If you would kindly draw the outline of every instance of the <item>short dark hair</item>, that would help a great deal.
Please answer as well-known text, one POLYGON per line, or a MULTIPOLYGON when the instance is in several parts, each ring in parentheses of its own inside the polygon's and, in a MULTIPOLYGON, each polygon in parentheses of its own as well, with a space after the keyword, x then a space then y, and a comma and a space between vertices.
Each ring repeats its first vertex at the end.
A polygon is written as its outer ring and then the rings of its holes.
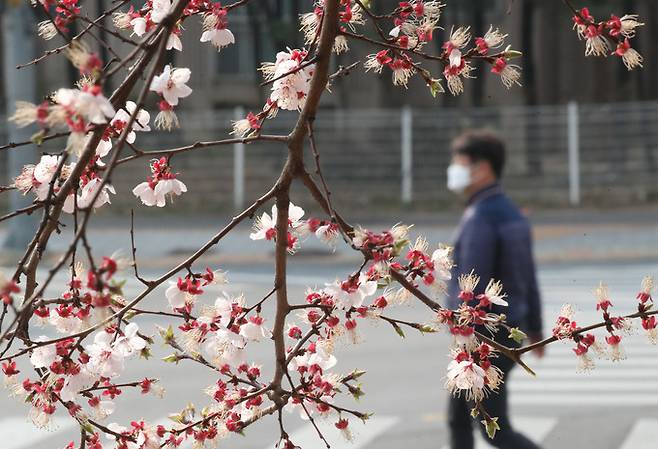
POLYGON ((503 142, 496 134, 488 130, 481 129, 466 131, 458 136, 452 141, 451 148, 452 153, 467 156, 474 162, 487 161, 493 170, 497 178, 501 178, 505 162, 505 147, 503 142))

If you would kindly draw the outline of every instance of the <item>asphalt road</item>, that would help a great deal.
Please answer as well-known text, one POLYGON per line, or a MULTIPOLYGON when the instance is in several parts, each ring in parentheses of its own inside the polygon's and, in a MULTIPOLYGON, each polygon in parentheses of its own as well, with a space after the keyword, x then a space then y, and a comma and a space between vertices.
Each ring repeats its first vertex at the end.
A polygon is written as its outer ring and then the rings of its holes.
MULTIPOLYGON (((514 373, 509 384, 513 419, 518 428, 547 449, 581 448, 586 449, 655 449, 658 438, 658 347, 650 345, 641 332, 625 341, 628 360, 621 362, 597 361, 597 368, 589 374, 576 373, 577 362, 567 346, 551 346, 545 359, 537 360, 530 355, 528 362, 537 371, 537 378, 532 378, 520 370, 514 373)), ((348 372, 356 368, 366 370, 362 385, 366 394, 357 404, 347 398, 340 399, 342 405, 374 413, 367 426, 353 421, 354 443, 345 443, 328 423, 326 434, 333 448, 397 449, 403 446, 439 449, 445 447, 447 434, 445 418, 446 396, 443 385, 450 336, 441 334, 423 335, 408 332, 404 340, 383 323, 363 329, 361 345, 338 347, 335 371, 348 372)), ((562 303, 569 302, 576 306, 578 322, 587 323, 597 319, 591 290, 602 280, 608 282, 617 313, 633 310, 639 281, 646 274, 658 275, 658 263, 596 264, 540 267, 540 281, 544 299, 544 316, 548 330, 562 303)), ((126 389, 117 400, 117 412, 107 420, 124 424, 137 417, 152 421, 165 421, 167 415, 194 401, 200 410, 210 399, 201 392, 216 380, 212 373, 184 361, 177 366, 160 362, 158 358, 171 352, 156 342, 152 362, 133 361, 121 380, 127 381, 149 376, 158 377, 168 392, 163 400, 126 389)), ((0 399, 0 449, 59 449, 80 434, 66 414, 57 415, 57 429, 48 432, 36 429, 27 422, 27 405, 2 395, 0 399)), ((351 270, 349 265, 313 264, 293 258, 289 277, 291 297, 301 300, 306 286, 320 285, 351 270)), ((229 272, 229 292, 243 291, 248 300, 257 300, 271 288, 271 267, 243 266, 229 272)), ((240 449, 271 449, 278 436, 276 421, 270 417, 249 428, 244 437, 235 435, 220 443, 220 447, 240 449)), ((305 449, 323 448, 309 424, 292 414, 284 415, 286 426, 293 439, 305 449)), ((427 321, 432 317, 418 303, 396 308, 394 315, 405 319, 427 321)), ((266 367, 271 364, 273 346, 270 341, 251 348, 252 358, 266 367)), ((155 308, 167 302, 160 289, 145 300, 144 307, 155 308)), ((155 334, 155 319, 137 320, 144 332, 155 334)), ((127 297, 137 292, 140 286, 128 284, 127 297)), ((267 309, 263 312, 271 321, 272 311, 267 309)), ((264 367, 265 376, 272 373, 264 367)))

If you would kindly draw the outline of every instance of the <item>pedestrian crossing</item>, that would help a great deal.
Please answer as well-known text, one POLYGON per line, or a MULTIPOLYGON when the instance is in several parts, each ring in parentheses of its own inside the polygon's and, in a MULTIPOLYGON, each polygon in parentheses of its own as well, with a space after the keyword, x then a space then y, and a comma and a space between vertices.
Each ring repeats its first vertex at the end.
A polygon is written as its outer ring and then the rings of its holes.
POLYGON ((61 435, 67 433, 71 436, 76 434, 74 430, 77 426, 75 422, 70 418, 64 417, 56 417, 51 425, 51 430, 38 429, 30 422, 26 416, 0 417, 0 433, 1 437, 0 448, 5 449, 60 449, 56 446, 52 447, 49 441, 56 435, 61 435))
MULTIPOLYGON (((352 419, 351 429, 352 439, 350 440, 346 439, 335 426, 332 421, 318 421, 317 424, 322 434, 330 444, 332 449, 357 449, 369 447, 375 447, 369 444, 376 438, 392 428, 400 419, 400 417, 388 416, 375 416, 368 420, 367 425, 352 419)), ((319 448, 323 446, 320 440, 316 429, 310 424, 303 426, 290 434, 290 440, 298 447, 305 449, 319 448)), ((262 449, 273 449, 271 444, 262 449)))
POLYGON ((622 449, 654 449, 658 443, 658 419, 641 419, 636 422, 621 448, 622 449))
MULTIPOLYGON (((647 418, 636 421, 623 441, 619 449, 655 449, 658 438, 658 419, 653 419, 647 418)), ((541 446, 548 434, 556 428, 558 424, 558 419, 549 417, 514 417, 513 415, 512 420, 513 426, 517 429, 521 429, 525 436, 537 444, 541 446)), ((487 449, 493 447, 478 431, 475 435, 475 449, 487 449)), ((450 449, 447 445, 442 449, 450 449)))
MULTIPOLYGON (((658 346, 651 344, 640 328, 632 335, 623 337, 622 345, 627 356, 625 360, 615 362, 597 358, 592 351, 595 368, 587 372, 578 372, 578 360, 572 350, 574 346, 573 342, 557 342, 547 346, 545 358, 539 359, 527 354, 523 360, 537 373, 536 377, 531 376, 522 369, 515 368, 510 375, 507 384, 511 406, 563 407, 567 406, 574 408, 612 405, 623 408, 658 405, 658 346)), ((600 315, 595 313, 577 313, 576 320, 584 325, 600 321, 600 315)), ((544 316, 552 318, 558 315, 558 309, 546 311, 544 316)), ((602 340, 606 331, 595 331, 598 340, 602 340)), ((549 333, 554 323, 546 321, 545 328, 549 333)), ((601 345, 607 346, 604 340, 601 345)))
MULTIPOLYGON (((551 432, 558 422, 558 418, 546 417, 535 417, 513 416, 511 418, 513 428, 522 429, 523 434, 535 443, 540 445, 547 435, 551 432)), ((474 432, 475 445, 475 449, 486 449, 492 447, 485 439, 480 432, 474 432)), ((450 449, 447 445, 442 449, 450 449)))
MULTIPOLYGON (((60 449, 69 441, 77 437, 76 425, 72 420, 64 417, 56 419, 54 429, 49 431, 37 429, 24 417, 0 417, 0 434, 2 438, 1 449, 60 449)), ((335 427, 332 421, 316 421, 323 435, 331 445, 331 449, 371 449, 388 448, 387 437, 399 432, 406 427, 405 416, 374 416, 365 424, 353 419, 350 427, 354 438, 350 441, 346 440, 335 427)), ((596 449, 655 449, 658 438, 658 418, 640 418, 630 425, 621 444, 602 447, 596 449)), ((555 416, 538 416, 512 415, 512 425, 537 444, 541 446, 550 433, 560 432, 560 419, 555 416)), ((302 449, 313 449, 324 447, 314 427, 308 422, 290 433, 291 440, 302 449)), ((243 439, 232 439, 224 442, 223 447, 246 449, 256 449, 243 439)), ((480 432, 474 431, 475 449, 487 449, 492 447, 480 432)), ((440 430, 434 418, 432 425, 425 432, 431 433, 441 439, 445 439, 445 430, 440 430)), ((273 443, 257 446, 261 449, 273 449, 273 443)), ((179 449, 190 449, 193 442, 186 442, 179 449)), ((601 433, 605 428, 597 427, 591 431, 601 433)), ((157 421, 167 422, 164 417, 157 421)), ((412 435, 409 444, 414 444, 412 435)), ((587 432, 588 428, 583 428, 582 432, 587 432)), ((396 443, 389 447, 397 447, 396 443)), ((441 449, 449 449, 447 445, 441 449)), ((553 446, 542 446, 546 448, 553 446)))

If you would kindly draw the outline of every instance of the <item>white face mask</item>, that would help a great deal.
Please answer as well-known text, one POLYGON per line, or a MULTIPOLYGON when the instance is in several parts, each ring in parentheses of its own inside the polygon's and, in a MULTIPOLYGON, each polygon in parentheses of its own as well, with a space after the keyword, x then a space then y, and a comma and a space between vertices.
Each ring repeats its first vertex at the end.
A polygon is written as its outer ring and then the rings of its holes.
POLYGON ((471 183, 471 172, 469 167, 464 165, 452 163, 447 169, 447 188, 452 191, 456 193, 462 193, 471 183))

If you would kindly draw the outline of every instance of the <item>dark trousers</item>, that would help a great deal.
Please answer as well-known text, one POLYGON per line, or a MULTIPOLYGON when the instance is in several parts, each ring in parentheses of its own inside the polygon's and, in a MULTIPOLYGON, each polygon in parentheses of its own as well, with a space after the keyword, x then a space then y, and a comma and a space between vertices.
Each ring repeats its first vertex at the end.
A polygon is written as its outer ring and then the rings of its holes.
MULTIPOLYGON (((462 397, 450 397, 448 407, 448 422, 450 434, 450 449, 474 449, 473 427, 474 422, 483 435, 485 439, 498 448, 507 449, 540 449, 537 445, 523 435, 515 431, 511 426, 509 417, 506 387, 509 372, 514 368, 515 363, 503 355, 499 355, 497 359, 492 359, 492 363, 498 367, 503 373, 503 382, 497 392, 491 392, 488 397, 482 401, 485 410, 493 417, 498 417, 498 424, 500 428, 496 433, 493 440, 487 436, 484 425, 480 422, 483 418, 478 416, 475 421, 469 413, 475 404, 469 403, 462 397)), ((505 343, 509 345, 509 341, 505 343)))

